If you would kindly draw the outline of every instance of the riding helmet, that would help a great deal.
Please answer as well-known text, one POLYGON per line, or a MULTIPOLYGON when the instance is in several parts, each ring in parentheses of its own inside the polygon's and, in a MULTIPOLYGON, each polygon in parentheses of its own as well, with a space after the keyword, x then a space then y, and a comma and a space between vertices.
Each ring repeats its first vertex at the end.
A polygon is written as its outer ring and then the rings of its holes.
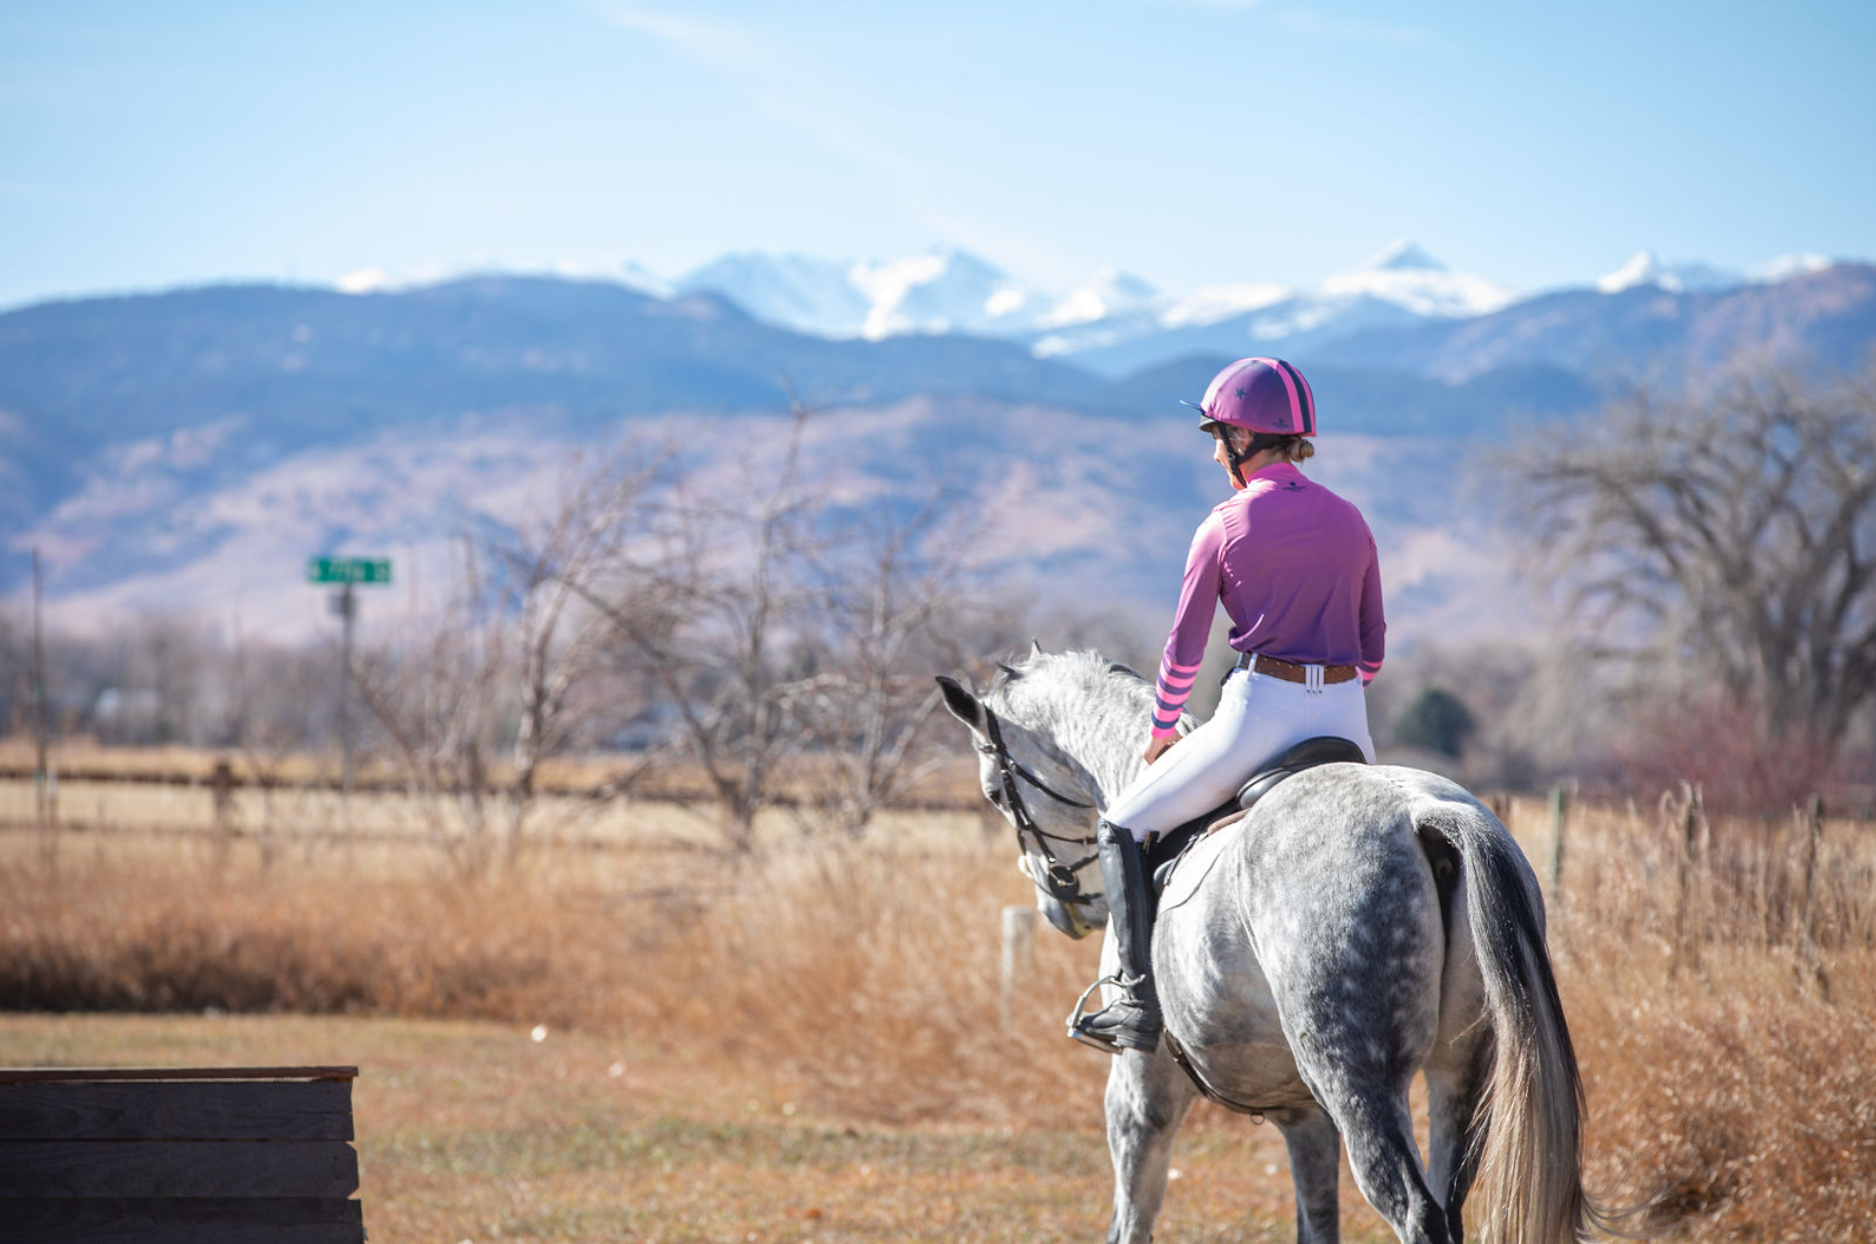
POLYGON ((1230 425, 1268 434, 1316 436, 1316 415, 1313 393, 1300 371, 1292 364, 1277 358, 1251 357, 1233 362, 1218 373, 1208 387, 1201 403, 1181 402, 1202 412, 1201 428, 1210 433, 1219 425, 1230 425))

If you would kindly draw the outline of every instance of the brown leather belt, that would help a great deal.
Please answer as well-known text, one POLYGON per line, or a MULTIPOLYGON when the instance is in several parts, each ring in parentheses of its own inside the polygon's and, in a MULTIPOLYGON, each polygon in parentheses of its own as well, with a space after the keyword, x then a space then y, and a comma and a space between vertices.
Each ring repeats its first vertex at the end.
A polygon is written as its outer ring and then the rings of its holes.
MULTIPOLYGON (((1308 680, 1306 665, 1289 662, 1259 654, 1247 653, 1240 656, 1234 668, 1247 669, 1291 683, 1306 684, 1308 680)), ((1354 680, 1358 675, 1357 667, 1346 664, 1321 666, 1323 684, 1337 684, 1354 680)))

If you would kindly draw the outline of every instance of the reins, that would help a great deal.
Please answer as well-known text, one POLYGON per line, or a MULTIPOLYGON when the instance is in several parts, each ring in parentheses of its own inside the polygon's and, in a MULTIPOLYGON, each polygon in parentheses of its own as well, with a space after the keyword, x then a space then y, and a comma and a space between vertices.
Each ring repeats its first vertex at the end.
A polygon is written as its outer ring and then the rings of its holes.
POLYGON ((1078 837, 1049 833, 1038 826, 1021 795, 1018 778, 1067 807, 1092 809, 1095 804, 1069 797, 1052 788, 1037 775, 1012 757, 1004 741, 997 716, 986 704, 983 709, 990 746, 977 748, 980 752, 993 758, 999 774, 1006 807, 1015 826, 1019 848, 1027 855, 1028 839, 1032 839, 1035 847, 1049 862, 1045 877, 1031 877, 1050 897, 1066 905, 1083 900, 1077 875, 1080 869, 1099 858, 1094 851, 1067 865, 1057 860, 1047 845, 1048 840, 1092 848, 1098 840, 1093 834, 1078 837))

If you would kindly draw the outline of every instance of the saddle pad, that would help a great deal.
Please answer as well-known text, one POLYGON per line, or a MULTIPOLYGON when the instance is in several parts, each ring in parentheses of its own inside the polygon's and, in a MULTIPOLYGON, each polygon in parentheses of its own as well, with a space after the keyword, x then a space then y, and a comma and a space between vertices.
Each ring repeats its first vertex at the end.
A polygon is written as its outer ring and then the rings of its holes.
POLYGON ((1243 821, 1237 821, 1215 832, 1198 837, 1178 858, 1160 895, 1158 911, 1163 913, 1182 904, 1192 896, 1222 853, 1242 831, 1243 821))

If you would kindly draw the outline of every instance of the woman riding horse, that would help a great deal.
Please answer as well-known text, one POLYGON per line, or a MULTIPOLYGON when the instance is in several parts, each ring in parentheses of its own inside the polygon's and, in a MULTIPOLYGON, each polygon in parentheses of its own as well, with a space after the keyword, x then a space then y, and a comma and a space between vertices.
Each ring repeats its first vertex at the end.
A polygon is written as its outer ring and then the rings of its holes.
POLYGON ((1312 456, 1317 426, 1314 394, 1298 369, 1281 359, 1254 357, 1236 361, 1217 374, 1197 407, 1236 492, 1202 521, 1190 546, 1179 603, 1158 675, 1156 709, 1142 775, 1109 807, 1097 829, 1098 853, 1118 950, 1120 996, 1101 1011, 1077 1018, 1071 1035, 1108 1050, 1156 1048, 1163 1024, 1150 970, 1150 916, 1142 849, 1154 838, 1217 807, 1265 764, 1305 738, 1327 735, 1353 740, 1373 763, 1363 690, 1382 664, 1385 627, 1375 542, 1357 507, 1302 474, 1296 465, 1312 456), (1240 656, 1225 682, 1217 714, 1181 739, 1177 726, 1201 662, 1215 607, 1221 599, 1232 622, 1228 643, 1240 656))

